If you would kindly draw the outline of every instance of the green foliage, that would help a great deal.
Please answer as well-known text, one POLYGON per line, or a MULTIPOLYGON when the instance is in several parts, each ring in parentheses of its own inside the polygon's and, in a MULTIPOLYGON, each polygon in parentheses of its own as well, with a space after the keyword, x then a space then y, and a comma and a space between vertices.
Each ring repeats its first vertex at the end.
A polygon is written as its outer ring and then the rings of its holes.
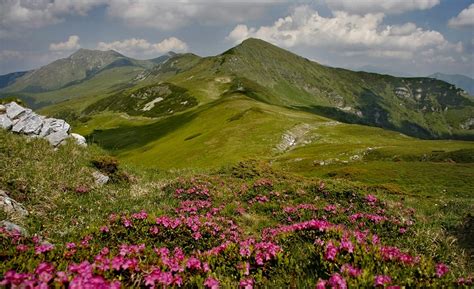
POLYGON ((187 90, 169 83, 161 83, 161 84, 149 86, 129 91, 121 92, 103 99, 86 108, 83 112, 90 113, 107 110, 119 112, 125 112, 130 115, 141 115, 149 117, 167 116, 190 108, 197 105, 197 100, 188 94, 187 90))

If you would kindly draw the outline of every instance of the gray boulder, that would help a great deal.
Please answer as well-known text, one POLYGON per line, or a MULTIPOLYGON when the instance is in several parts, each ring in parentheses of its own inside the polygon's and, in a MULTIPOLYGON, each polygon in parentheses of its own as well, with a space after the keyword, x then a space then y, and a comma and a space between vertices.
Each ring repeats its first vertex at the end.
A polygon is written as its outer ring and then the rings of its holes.
POLYGON ((94 171, 92 175, 94 178, 97 185, 101 186, 107 183, 109 180, 110 179, 109 176, 105 175, 100 172, 96 171, 94 171))
POLYGON ((13 132, 19 133, 24 132, 25 134, 24 130, 31 122, 35 122, 35 121, 38 116, 30 110, 25 110, 21 115, 21 116, 14 120, 13 121, 14 124, 11 130, 13 132))
POLYGON ((20 203, 14 200, 7 195, 5 191, 1 190, 0 191, 0 209, 5 212, 8 216, 16 217, 19 218, 27 216, 29 214, 25 207, 20 203))
POLYGON ((43 117, 35 114, 32 114, 29 118, 24 128, 23 127, 23 132, 26 134, 38 134, 40 131, 43 125, 43 117))
POLYGON ((58 131, 50 134, 45 137, 50 143, 52 145, 56 147, 57 146, 63 142, 64 140, 68 138, 68 133, 65 131, 58 131))
POLYGON ((5 105, 0 105, 0 127, 7 130, 18 133, 22 133, 30 137, 39 137, 47 139, 54 147, 64 142, 65 139, 69 137, 73 138, 78 145, 87 146, 85 138, 78 134, 69 134, 70 126, 65 120, 53 118, 49 118, 36 114, 30 109, 24 108, 16 103, 12 102, 5 105))
POLYGON ((15 119, 18 117, 28 109, 24 108, 16 103, 14 102, 8 103, 10 104, 5 105, 6 109, 6 113, 9 118, 11 119, 15 119))
POLYGON ((40 136, 44 137, 52 133, 56 132, 63 131, 67 133, 70 129, 70 125, 68 123, 61 119, 50 118, 46 118, 43 122, 43 126, 40 133, 40 136))
POLYGON ((70 136, 78 145, 83 146, 87 146, 86 139, 82 135, 74 133, 71 133, 70 136))
POLYGON ((0 127, 4 129, 9 130, 12 128, 13 124, 13 123, 8 117, 6 114, 0 114, 0 127))
POLYGON ((0 227, 4 229, 9 232, 17 232, 21 235, 26 237, 29 235, 26 229, 16 224, 6 220, 4 220, 0 222, 0 227))

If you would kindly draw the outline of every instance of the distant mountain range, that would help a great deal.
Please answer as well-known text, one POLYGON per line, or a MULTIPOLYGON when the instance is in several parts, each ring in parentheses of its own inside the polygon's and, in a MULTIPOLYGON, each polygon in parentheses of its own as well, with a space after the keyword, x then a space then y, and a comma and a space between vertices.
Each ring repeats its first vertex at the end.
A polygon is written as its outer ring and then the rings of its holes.
POLYGON ((435 73, 427 77, 438 79, 442 80, 455 85, 459 88, 462 88, 472 96, 474 96, 474 79, 464 75, 456 74, 451 74, 435 73))
POLYGON ((16 79, 21 77, 27 73, 29 72, 27 71, 24 71, 20 72, 15 72, 3 75, 0 75, 0 89, 8 86, 14 83, 16 79))
POLYGON ((69 100, 68 109, 75 109, 75 114, 91 116, 108 111, 123 113, 134 116, 165 117, 215 104, 230 97, 240 96, 257 102, 311 113, 345 122, 376 126, 423 138, 472 138, 474 134, 471 129, 474 112, 474 103, 464 91, 446 82, 430 78, 404 78, 323 66, 259 39, 249 39, 219 55, 202 58, 193 54, 169 54, 153 60, 137 60, 126 57, 114 51, 95 51, 82 49, 70 56, 18 77, 0 91, 3 96, 16 95, 37 106, 44 106, 69 100), (81 99, 80 103, 74 100, 81 99))

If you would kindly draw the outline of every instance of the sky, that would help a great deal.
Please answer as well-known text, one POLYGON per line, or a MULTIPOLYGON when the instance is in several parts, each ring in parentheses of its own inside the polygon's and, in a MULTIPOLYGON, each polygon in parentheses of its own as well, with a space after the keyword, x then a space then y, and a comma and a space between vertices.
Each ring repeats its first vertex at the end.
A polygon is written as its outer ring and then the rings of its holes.
POLYGON ((142 59, 157 57, 169 51, 180 52, 190 52, 203 56, 217 55, 250 37, 259 38, 325 65, 355 69, 371 67, 400 74, 415 76, 425 76, 435 72, 458 73, 474 77, 474 0, 317 0, 309 1, 241 0, 173 0, 0 0, 0 74, 37 68, 70 55, 80 48, 106 50, 113 49, 127 56, 142 59))

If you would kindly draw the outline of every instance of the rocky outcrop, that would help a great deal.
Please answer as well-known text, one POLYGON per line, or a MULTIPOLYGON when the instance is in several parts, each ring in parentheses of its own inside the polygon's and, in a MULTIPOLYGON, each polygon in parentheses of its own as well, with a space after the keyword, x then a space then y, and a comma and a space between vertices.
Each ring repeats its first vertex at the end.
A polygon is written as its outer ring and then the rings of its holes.
POLYGON ((33 137, 39 137, 44 138, 50 142, 55 147, 65 142, 69 138, 73 139, 78 144, 82 146, 86 146, 86 141, 83 136, 73 133, 69 134, 70 126, 67 122, 61 119, 49 118, 37 114, 30 109, 22 107, 15 102, 12 102, 5 105, 0 105, 0 127, 4 129, 9 130, 15 133, 24 134, 33 137))
POLYGON ((0 209, 10 217, 15 218, 21 218, 26 216, 29 214, 25 207, 20 203, 9 197, 5 191, 1 190, 0 191, 0 209))
POLYGON ((0 229, 4 230, 8 232, 18 234, 25 237, 29 236, 29 235, 28 231, 24 228, 16 224, 6 220, 2 220, 4 221, 0 221, 0 229))
POLYGON ((94 171, 92 175, 95 181, 95 184, 100 186, 104 185, 109 181, 110 177, 101 173, 102 172, 94 171))
POLYGON ((291 149, 297 145, 310 143, 311 139, 307 138, 306 135, 310 132, 312 128, 309 124, 304 123, 295 126, 285 132, 282 136, 281 142, 276 145, 276 150, 281 153, 285 152, 291 149))

